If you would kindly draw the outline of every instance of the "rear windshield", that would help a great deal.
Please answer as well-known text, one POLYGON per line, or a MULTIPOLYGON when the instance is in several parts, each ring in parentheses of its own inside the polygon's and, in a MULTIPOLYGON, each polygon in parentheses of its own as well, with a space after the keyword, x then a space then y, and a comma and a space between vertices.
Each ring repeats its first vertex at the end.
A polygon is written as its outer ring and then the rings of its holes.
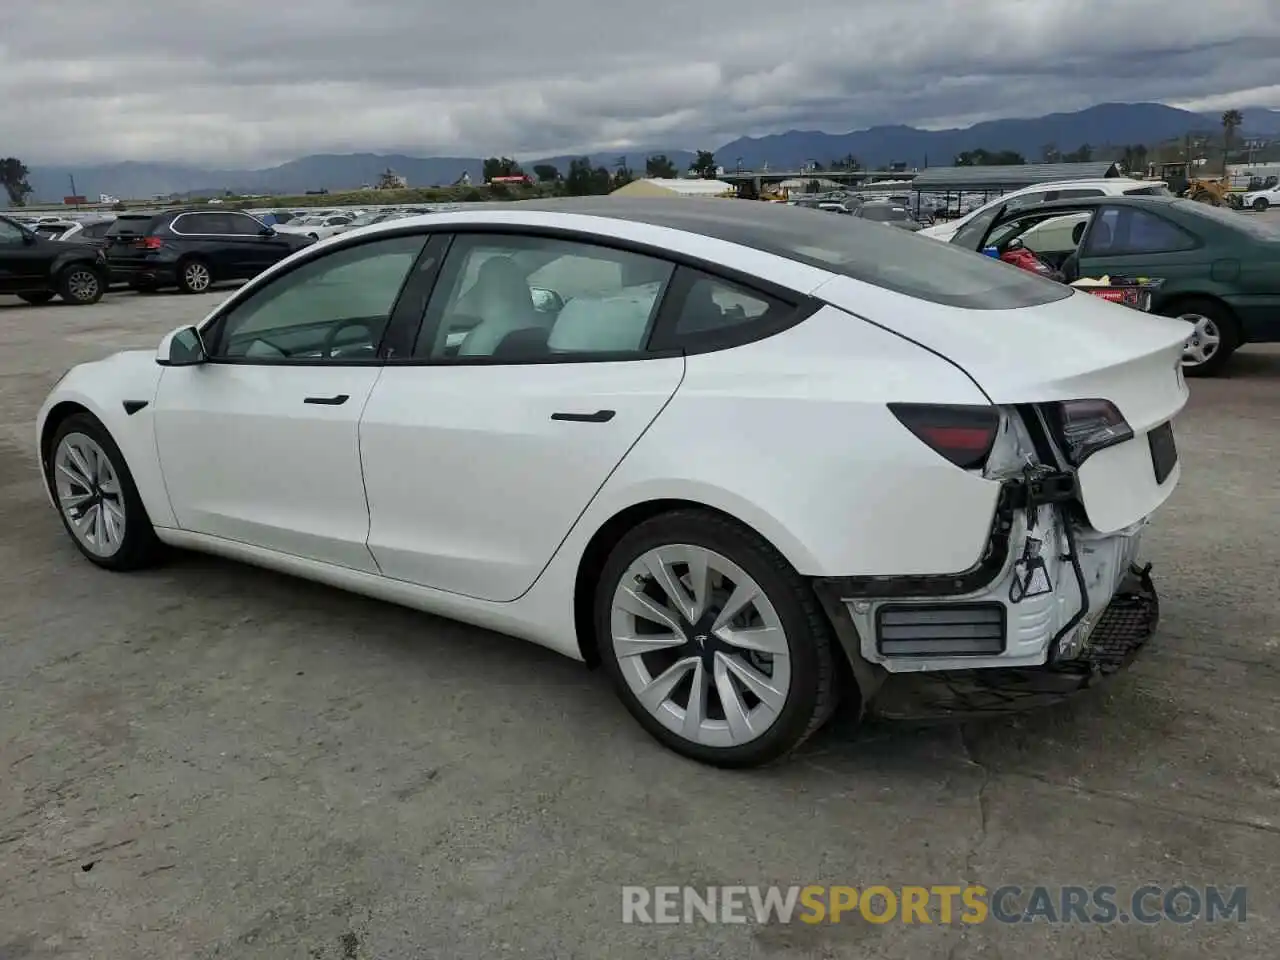
POLYGON ((155 218, 149 215, 147 216, 121 216, 116 219, 107 230, 106 236, 134 235, 146 233, 147 229, 155 218))
POLYGON ((1204 217, 1226 226, 1237 229, 1256 238, 1275 241, 1280 238, 1280 228, 1274 220, 1241 213, 1226 207, 1218 207, 1185 199, 1175 201, 1181 212, 1194 216, 1204 217))
MULTIPOLYGON (((767 222, 749 223, 738 217, 717 215, 701 203, 690 229, 721 239, 762 250, 920 300, 967 309, 988 310, 1016 309, 1056 302, 1072 295, 1071 288, 974 252, 904 230, 889 230, 851 218, 795 207, 774 206, 778 215, 767 217, 767 222)), ((714 201, 718 203, 745 203, 751 201, 714 201)))
POLYGON ((865 204, 862 209, 862 218, 881 222, 894 221, 904 221, 910 218, 907 211, 904 207, 879 207, 865 204))

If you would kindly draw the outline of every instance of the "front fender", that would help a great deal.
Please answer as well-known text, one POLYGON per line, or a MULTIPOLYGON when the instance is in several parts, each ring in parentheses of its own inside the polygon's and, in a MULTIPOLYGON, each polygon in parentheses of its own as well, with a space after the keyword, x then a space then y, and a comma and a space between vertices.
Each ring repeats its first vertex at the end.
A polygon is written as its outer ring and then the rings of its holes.
POLYGON ((160 469, 153 419, 154 404, 163 370, 156 362, 153 351, 127 351, 104 359, 76 366, 54 387, 38 412, 36 442, 46 495, 53 501, 47 480, 47 465, 53 431, 63 418, 80 410, 86 410, 102 423, 120 449, 153 525, 161 527, 177 526, 160 469), (146 403, 132 415, 125 410, 125 401, 146 403))

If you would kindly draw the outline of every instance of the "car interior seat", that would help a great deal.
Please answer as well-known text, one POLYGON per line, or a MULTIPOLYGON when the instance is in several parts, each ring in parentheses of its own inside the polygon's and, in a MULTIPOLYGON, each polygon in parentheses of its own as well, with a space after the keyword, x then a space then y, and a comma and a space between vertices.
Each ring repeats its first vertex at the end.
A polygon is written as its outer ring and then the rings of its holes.
POLYGON ((520 269, 510 257, 498 256, 485 261, 480 267, 475 284, 460 298, 457 313, 477 317, 481 321, 467 336, 458 349, 458 356, 492 356, 500 343, 510 332, 532 327, 546 327, 546 321, 535 308, 531 292, 520 269))

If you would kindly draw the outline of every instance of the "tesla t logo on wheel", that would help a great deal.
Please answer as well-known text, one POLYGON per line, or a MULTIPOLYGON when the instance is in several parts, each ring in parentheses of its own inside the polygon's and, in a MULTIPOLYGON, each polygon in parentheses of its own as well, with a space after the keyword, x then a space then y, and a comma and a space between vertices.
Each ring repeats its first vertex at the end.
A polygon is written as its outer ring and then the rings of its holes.
POLYGON ((695 635, 695 642, 701 647, 705 647, 706 644, 709 638, 706 634, 695 635))

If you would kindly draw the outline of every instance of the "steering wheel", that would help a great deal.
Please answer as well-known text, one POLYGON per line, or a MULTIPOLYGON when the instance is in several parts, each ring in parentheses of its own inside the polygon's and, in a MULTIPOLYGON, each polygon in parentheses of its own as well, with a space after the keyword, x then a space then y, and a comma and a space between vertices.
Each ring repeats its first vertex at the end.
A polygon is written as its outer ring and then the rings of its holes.
POLYGON ((327 333, 321 348, 321 356, 325 358, 332 358, 334 350, 337 346, 338 333, 347 328, 358 326, 363 327, 367 333, 371 333, 372 324, 370 318, 357 317, 340 320, 334 323, 327 333))

